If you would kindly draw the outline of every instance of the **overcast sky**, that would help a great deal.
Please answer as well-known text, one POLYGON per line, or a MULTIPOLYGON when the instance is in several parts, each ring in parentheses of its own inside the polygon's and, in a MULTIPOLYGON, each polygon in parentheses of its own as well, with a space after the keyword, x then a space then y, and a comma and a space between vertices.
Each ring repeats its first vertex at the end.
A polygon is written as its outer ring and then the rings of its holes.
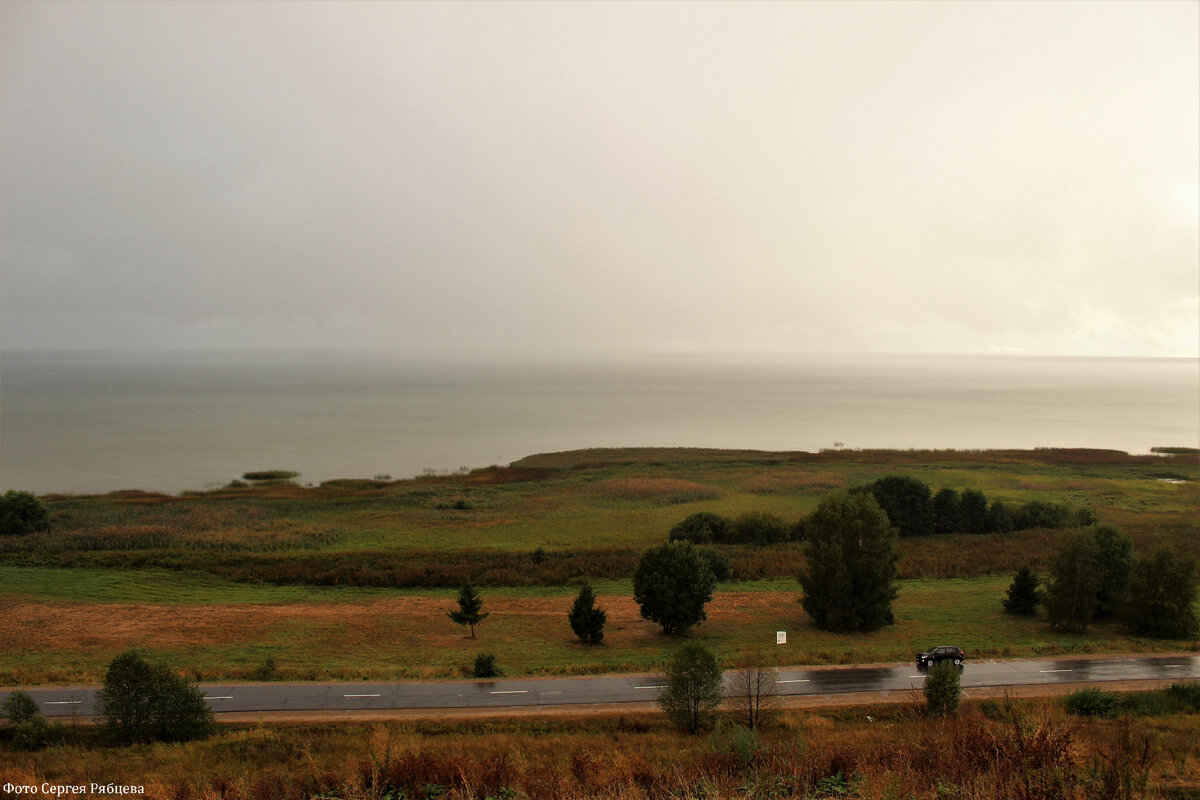
POLYGON ((1200 349, 1200 2, 650 3, 602 2, 213 3, 6 2, 0 9, 0 345, 6 348, 395 348, 410 354, 546 356, 675 353, 931 352, 1197 356, 1200 349))

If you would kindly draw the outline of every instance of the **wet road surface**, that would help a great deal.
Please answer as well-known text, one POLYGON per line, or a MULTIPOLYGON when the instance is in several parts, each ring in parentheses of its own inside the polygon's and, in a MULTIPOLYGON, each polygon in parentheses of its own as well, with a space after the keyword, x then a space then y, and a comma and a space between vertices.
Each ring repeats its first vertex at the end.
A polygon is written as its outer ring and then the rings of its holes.
MULTIPOLYGON (((616 675, 595 677, 395 683, 332 683, 201 684, 201 689, 214 712, 325 711, 508 708, 654 701, 665 683, 660 675, 616 675)), ((1027 660, 966 662, 960 683, 965 691, 977 687, 1200 679, 1200 656, 1131 656, 1085 659, 1027 660)), ((885 665, 856 667, 780 668, 778 693, 785 696, 894 691, 921 688, 926 674, 914 665, 885 665)), ((28 689, 46 717, 91 716, 98 687, 28 689)), ((0 703, 9 691, 0 691, 0 703)))

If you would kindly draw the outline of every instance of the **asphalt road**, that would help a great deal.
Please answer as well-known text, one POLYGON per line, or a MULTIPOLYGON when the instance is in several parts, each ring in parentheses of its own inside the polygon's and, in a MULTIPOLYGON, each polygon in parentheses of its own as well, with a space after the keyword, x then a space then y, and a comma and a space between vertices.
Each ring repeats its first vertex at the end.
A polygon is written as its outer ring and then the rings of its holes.
MULTIPOLYGON (((655 701, 664 683, 661 675, 619 675, 598 677, 394 683, 331 683, 201 684, 201 688, 214 712, 340 711, 406 709, 488 709, 655 701)), ((962 688, 1148 680, 1180 680, 1200 678, 1200 656, 1143 656, 1045 660, 967 662, 961 677, 962 688)), ((813 695, 921 689, 925 674, 913 666, 882 665, 857 667, 782 668, 778 674, 781 695, 813 695)), ((98 687, 28 689, 46 717, 91 716, 98 687)), ((8 690, 0 691, 0 702, 7 697, 8 690)))

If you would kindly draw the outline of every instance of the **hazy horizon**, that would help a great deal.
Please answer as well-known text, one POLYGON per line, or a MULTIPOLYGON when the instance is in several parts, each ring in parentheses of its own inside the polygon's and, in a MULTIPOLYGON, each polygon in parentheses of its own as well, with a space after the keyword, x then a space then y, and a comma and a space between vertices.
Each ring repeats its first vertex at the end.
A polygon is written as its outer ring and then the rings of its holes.
POLYGON ((1200 349, 1200 4, 1173 2, 385 3, 15 2, 0 7, 0 348, 15 350, 391 349, 421 358, 600 359, 673 356, 745 358, 864 353, 1198 357, 1200 349))
POLYGON ((599 447, 677 447, 809 451, 841 445, 854 449, 1028 449, 1038 447, 1087 447, 1147 454, 1152 446, 1200 446, 1200 382, 1195 359, 932 356, 867 356, 761 360, 680 358, 502 362, 416 361, 372 354, 139 352, 8 354, 0 387, 0 488, 17 487, 43 492, 105 491, 126 488, 177 491, 224 485, 249 470, 281 468, 301 472, 305 482, 386 474, 408 478, 428 468, 444 471, 507 463, 533 453, 599 447))

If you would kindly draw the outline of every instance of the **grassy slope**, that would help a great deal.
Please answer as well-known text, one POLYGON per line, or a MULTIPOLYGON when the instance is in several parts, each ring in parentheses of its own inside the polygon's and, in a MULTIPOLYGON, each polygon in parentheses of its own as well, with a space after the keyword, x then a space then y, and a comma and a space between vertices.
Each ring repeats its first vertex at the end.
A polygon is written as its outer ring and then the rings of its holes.
MULTIPOLYGON (((915 475, 935 487, 978 488, 1003 501, 1051 500, 1089 506, 1101 521, 1123 525, 1143 551, 1162 543, 1197 550, 1200 470, 1194 457, 1152 459, 1094 452, 777 454, 634 450, 553 454, 527 458, 513 470, 396 483, 347 482, 312 490, 283 486, 173 498, 136 493, 50 499, 55 528, 50 534, 0 544, 0 635, 16 646, 0 650, 0 683, 97 680, 107 659, 129 645, 144 644, 209 677, 246 677, 270 652, 287 678, 452 676, 480 650, 492 650, 510 674, 655 668, 675 644, 638 617, 625 580, 597 584, 611 617, 604 648, 586 649, 572 641, 564 621, 573 590, 565 587, 489 587, 484 593, 489 617, 475 642, 465 638, 445 619, 454 592, 234 583, 196 569, 208 557, 240 561, 267 555, 285 560, 359 554, 368 565, 386 553, 409 559, 452 558, 477 548, 517 551, 644 547, 661 540, 673 523, 699 509, 732 516, 749 510, 767 510, 793 521, 809 511, 825 492, 896 473, 915 475), (149 553, 179 569, 128 569, 149 553), (66 569, 54 564, 92 558, 107 569, 66 569), (1162 477, 1186 477, 1185 486, 1161 482, 1162 477)), ((1040 621, 1003 616, 998 601, 1016 564, 1043 563, 1057 534, 1034 531, 1003 537, 933 537, 901 541, 902 592, 896 608, 897 626, 866 636, 837 636, 813 630, 796 603, 797 587, 792 579, 724 585, 694 637, 727 657, 748 646, 773 641, 776 629, 791 631, 787 660, 796 663, 856 663, 907 659, 915 649, 940 641, 955 641, 980 657, 1187 648, 1189 642, 1153 643, 1132 640, 1110 626, 1079 637, 1053 633, 1040 621)), ((797 548, 776 553, 792 575, 797 548)))
POLYGON ((1067 717, 1054 701, 1020 700, 1008 707, 1020 724, 985 719, 979 704, 969 702, 957 720, 926 720, 910 705, 789 711, 755 741, 753 762, 743 764, 720 736, 690 736, 670 729, 659 714, 404 723, 302 723, 223 726, 217 735, 203 742, 112 748, 83 728, 67 731, 69 745, 34 753, 11 753, 0 740, 0 783, 32 785, 97 782, 145 786, 148 798, 180 800, 233 796, 253 800, 305 800, 314 796, 362 800, 387 796, 463 798, 516 796, 531 798, 768 797, 940 798, 958 796, 965 786, 973 797, 1099 798, 1106 795, 1097 778, 1108 764, 1122 764, 1134 787, 1146 783, 1153 797, 1189 797, 1200 784, 1200 761, 1195 746, 1200 720, 1194 713, 1109 721, 1067 717))

